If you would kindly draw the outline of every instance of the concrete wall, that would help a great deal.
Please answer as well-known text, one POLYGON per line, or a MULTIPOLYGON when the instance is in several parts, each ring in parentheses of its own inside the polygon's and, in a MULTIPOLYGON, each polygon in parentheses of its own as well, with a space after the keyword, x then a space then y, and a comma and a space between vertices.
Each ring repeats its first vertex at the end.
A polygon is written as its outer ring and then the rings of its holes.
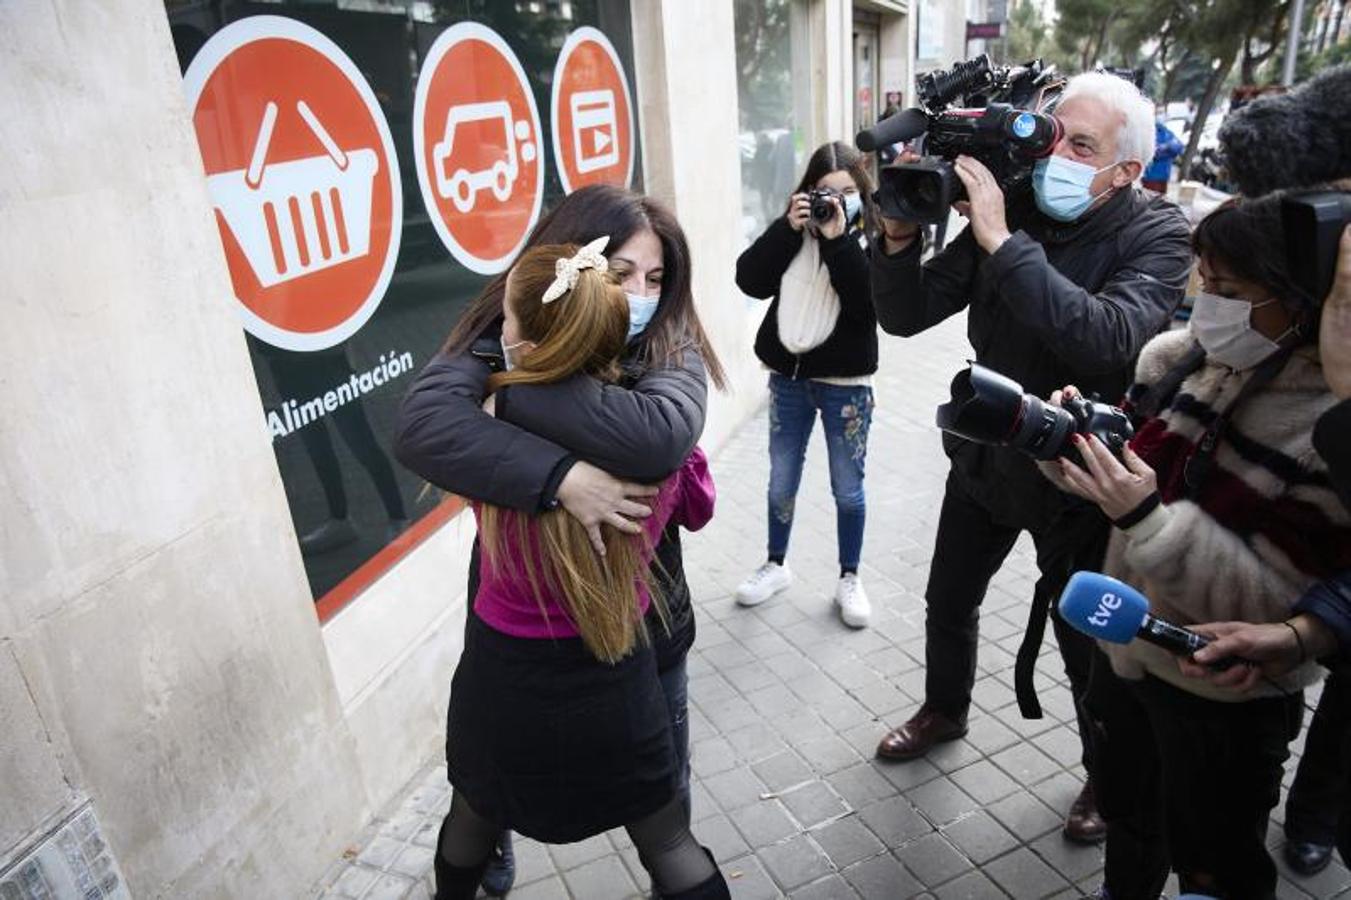
POLYGON ((371 812, 307 587, 238 319, 225 294, 229 286, 162 5, 158 0, 129 0, 113 5, 30 0, 0 5, 0 157, 0 267, 5 281, 5 325, 0 331, 0 717, 0 853, 5 857, 82 795, 90 796, 135 897, 298 897, 371 812))
POLYGON ((728 372, 731 391, 712 394, 702 446, 715 450, 765 397, 765 379, 752 352, 754 333, 764 309, 748 310, 734 283, 735 261, 739 251, 740 179, 737 137, 736 81, 733 6, 725 0, 633 0, 633 24, 645 176, 649 192, 672 206, 689 238, 693 262, 694 292, 700 315, 728 372))

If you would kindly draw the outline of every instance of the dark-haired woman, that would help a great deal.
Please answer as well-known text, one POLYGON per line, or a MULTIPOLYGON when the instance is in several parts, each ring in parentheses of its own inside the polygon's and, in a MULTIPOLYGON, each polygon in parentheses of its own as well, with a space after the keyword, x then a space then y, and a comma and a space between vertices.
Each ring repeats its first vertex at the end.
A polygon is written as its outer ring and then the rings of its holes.
MULTIPOLYGON (((1139 424, 1130 446, 1119 461, 1095 438, 1077 441, 1084 467, 1063 459, 1042 469, 1064 488, 1098 504, 1114 525, 1104 569, 1146 593, 1155 616, 1181 624, 1239 620, 1263 623, 1286 621, 1309 585, 1351 568, 1351 520, 1313 443, 1314 423, 1337 401, 1325 382, 1316 341, 1317 307, 1289 273, 1277 194, 1220 208, 1200 223, 1193 238, 1205 290, 1195 302, 1189 330, 1162 333, 1143 348, 1129 400, 1139 424)), ((1171 868, 1177 872, 1183 892, 1230 898, 1274 898, 1278 873, 1266 850, 1268 815, 1278 799, 1288 742, 1299 733, 1304 689, 1318 677, 1313 659, 1249 693, 1184 676, 1167 652, 1138 640, 1123 646, 1101 645, 1083 703, 1093 724, 1093 781, 1108 829, 1103 894, 1113 898, 1157 897, 1171 868)))
MULTIPOLYGON (((722 388, 724 375, 694 308, 688 242, 673 215, 657 201, 614 186, 596 185, 571 193, 539 222, 525 245, 587 243, 606 234, 609 267, 620 279, 631 308, 630 335, 621 383, 608 385, 583 375, 550 385, 513 385, 495 393, 495 417, 482 411, 489 376, 502 366, 501 331, 505 275, 494 277, 458 322, 440 353, 420 372, 403 404, 395 444, 396 456, 405 466, 438 487, 470 499, 524 512, 563 508, 587 526, 599 550, 602 522, 635 534, 655 485, 677 470, 690 453, 703 429, 708 377, 722 388)), ((689 807, 686 655, 696 632, 677 528, 668 527, 656 547, 652 573, 669 613, 668 626, 650 617, 659 678, 668 709, 686 813, 689 807)), ((504 835, 501 855, 485 877, 485 889, 498 895, 510 888, 512 877, 509 836, 504 835)), ((481 554, 476 542, 470 564, 468 597, 477 595, 481 554)))
POLYGON ((756 606, 788 587, 793 579, 786 558, 807 445, 818 414, 826 436, 831 486, 836 503, 839 576, 834 600, 845 625, 866 628, 872 612, 858 573, 865 522, 864 466, 874 402, 872 380, 878 361, 877 323, 871 296, 867 236, 876 233, 871 184, 862 154, 842 142, 830 142, 815 150, 786 210, 738 259, 736 277, 740 289, 753 298, 773 298, 756 338, 755 353, 771 371, 767 560, 738 587, 735 598, 742 606, 756 606))

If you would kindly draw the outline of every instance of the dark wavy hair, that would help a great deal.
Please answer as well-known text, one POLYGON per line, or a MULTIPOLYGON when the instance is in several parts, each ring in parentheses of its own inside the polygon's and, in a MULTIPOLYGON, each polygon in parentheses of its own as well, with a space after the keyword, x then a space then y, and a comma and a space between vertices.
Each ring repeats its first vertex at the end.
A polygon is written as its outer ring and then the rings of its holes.
POLYGON ((794 193, 806 193, 813 189, 821 178, 836 171, 847 171, 857 186, 863 203, 863 219, 867 233, 870 237, 880 232, 879 214, 873 201, 874 187, 872 177, 867 169, 867 156, 845 142, 833 141, 819 146, 809 159, 801 181, 794 193))
MULTIPOLYGON (((606 256, 618 250, 632 237, 646 228, 655 233, 662 247, 663 277, 657 312, 632 349, 630 356, 645 368, 658 368, 678 364, 681 352, 692 346, 700 353, 711 381, 721 390, 727 387, 725 372, 698 317, 692 293, 692 277, 689 244, 675 216, 661 202, 629 190, 609 185, 590 185, 567 195, 537 223, 521 252, 546 244, 585 244, 603 235, 610 235, 606 256)), ((501 273, 490 281, 457 322, 445 342, 443 350, 451 354, 462 352, 502 317, 506 273, 501 273)))
POLYGON ((1205 217, 1196 227, 1192 240, 1193 250, 1199 256, 1209 256, 1219 260, 1238 277, 1260 285, 1271 292, 1285 307, 1299 316, 1301 333, 1307 340, 1317 333, 1318 317, 1315 313, 1322 299, 1311 297, 1299 284, 1289 269, 1286 238, 1281 217, 1281 202, 1284 197, 1315 192, 1319 187, 1295 191, 1280 191, 1269 193, 1255 199, 1237 198, 1224 204, 1205 217))

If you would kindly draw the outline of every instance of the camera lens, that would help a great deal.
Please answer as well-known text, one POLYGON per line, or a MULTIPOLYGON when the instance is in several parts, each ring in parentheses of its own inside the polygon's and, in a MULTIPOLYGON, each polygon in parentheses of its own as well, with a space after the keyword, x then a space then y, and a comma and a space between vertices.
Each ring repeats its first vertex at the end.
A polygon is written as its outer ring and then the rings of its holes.
POLYGON ((823 196, 815 196, 811 202, 810 213, 813 219, 822 222, 829 221, 834 215, 835 211, 835 207, 829 197, 823 196))

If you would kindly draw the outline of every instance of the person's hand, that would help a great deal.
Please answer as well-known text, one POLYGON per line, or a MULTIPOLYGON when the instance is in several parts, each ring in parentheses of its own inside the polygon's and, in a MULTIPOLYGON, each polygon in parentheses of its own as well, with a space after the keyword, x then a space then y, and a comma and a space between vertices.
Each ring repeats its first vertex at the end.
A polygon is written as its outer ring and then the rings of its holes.
POLYGON ((1073 441, 1085 463, 1083 468, 1062 457, 1059 461, 1062 476, 1072 492, 1098 505, 1110 519, 1116 520, 1136 509, 1142 502, 1158 489, 1155 471, 1127 446, 1123 450, 1124 466, 1095 435, 1086 436, 1075 434, 1073 441))
POLYGON ((1301 614, 1286 622, 1258 624, 1239 622, 1220 622, 1191 626, 1192 630, 1210 639, 1210 643, 1189 658, 1178 658, 1179 669, 1187 676, 1202 679, 1215 685, 1240 691, 1249 691, 1262 677, 1277 678, 1291 671, 1301 663, 1301 640, 1306 658, 1316 658, 1330 652, 1336 639, 1323 623, 1311 615, 1301 614), (1210 670, 1206 665, 1228 657, 1236 657, 1245 661, 1247 665, 1235 665, 1223 671, 1210 670), (1292 628, 1300 630, 1298 640, 1292 628))
POLYGON ((843 205, 839 196, 830 196, 829 201, 834 208, 834 215, 828 220, 819 224, 817 228, 818 235, 827 240, 836 238, 843 234, 846 227, 846 223, 843 205))
POLYGON ((801 232, 810 219, 810 200, 807 193, 796 193, 790 197, 788 208, 785 215, 789 225, 796 231, 801 232))
POLYGON ((1343 399, 1351 398, 1351 225, 1343 230, 1339 246, 1336 273, 1332 289, 1323 304, 1320 326, 1320 360, 1325 378, 1333 393, 1343 399))
POLYGON ((1004 195, 990 170, 980 161, 968 156, 962 155, 957 158, 954 168, 965 188, 968 198, 964 205, 956 204, 960 213, 969 219, 974 237, 979 245, 989 254, 995 253, 1003 243, 1011 237, 1006 222, 1004 195))
POLYGON ((625 482, 594 466, 584 462, 577 462, 570 468, 557 489, 557 498, 562 507, 584 526, 593 545, 599 555, 605 556, 605 548, 600 526, 607 524, 625 533, 636 534, 641 533, 641 525, 633 520, 645 518, 651 514, 651 508, 632 499, 657 495, 658 487, 625 482))

